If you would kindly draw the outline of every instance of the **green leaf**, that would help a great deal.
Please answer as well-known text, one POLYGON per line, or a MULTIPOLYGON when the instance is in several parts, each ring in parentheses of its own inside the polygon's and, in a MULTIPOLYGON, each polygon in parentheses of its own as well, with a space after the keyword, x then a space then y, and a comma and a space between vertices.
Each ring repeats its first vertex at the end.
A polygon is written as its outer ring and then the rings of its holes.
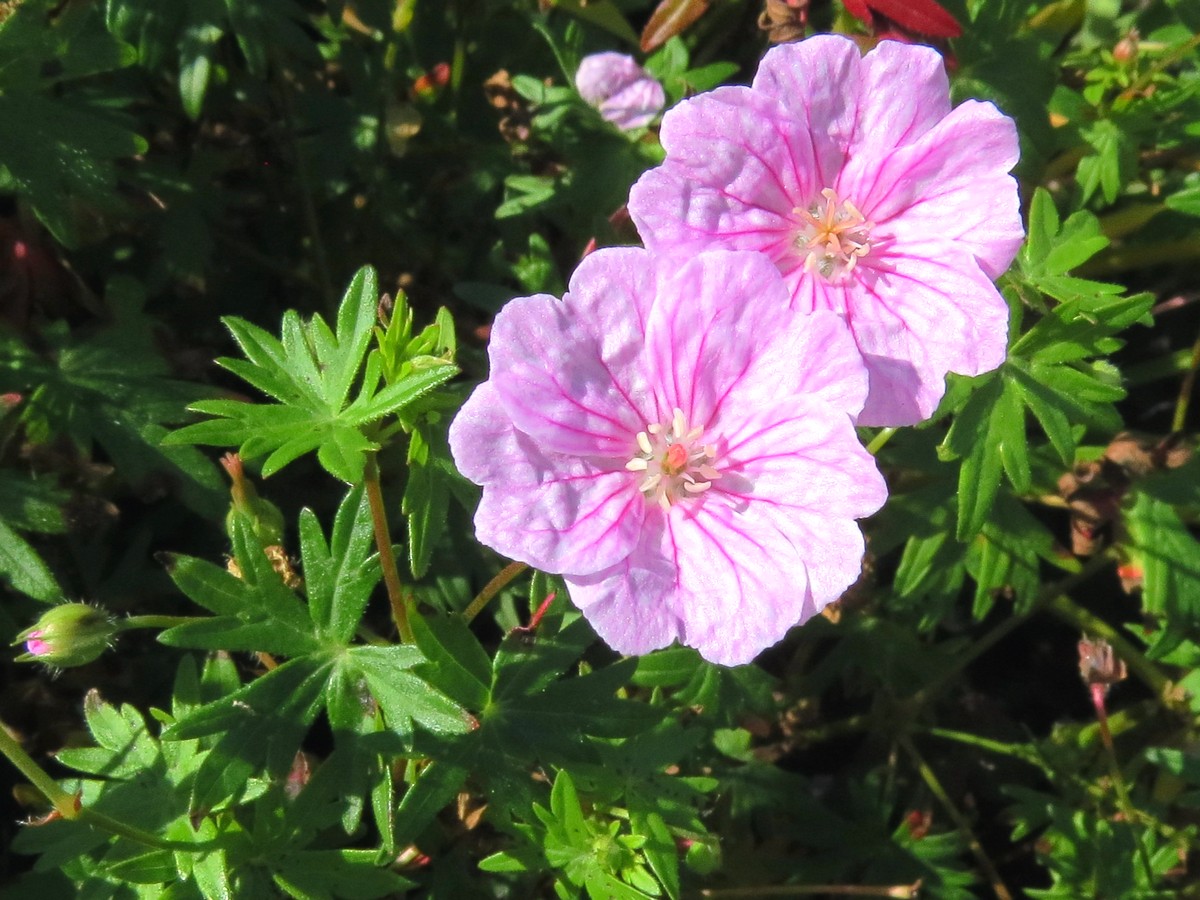
POLYGON ((467 626, 456 616, 425 615, 413 617, 412 624, 415 642, 427 660, 417 668, 420 674, 466 708, 478 711, 486 705, 490 696, 491 662, 486 652, 467 626))
POLYGON ((999 488, 1002 470, 1001 445, 1005 433, 1012 437, 1016 427, 1011 420, 1012 403, 1000 404, 1005 388, 1001 379, 991 378, 976 390, 956 417, 941 447, 949 454, 963 458, 959 474, 957 536, 959 541, 965 541, 977 533, 988 515, 999 488))
POLYGON ((165 441, 170 444, 193 443, 240 446, 240 454, 245 460, 267 455, 261 471, 268 477, 300 456, 315 450, 322 466, 339 480, 354 484, 362 482, 366 453, 379 449, 379 444, 363 430, 385 416, 394 415, 457 374, 455 366, 439 362, 420 368, 379 390, 382 367, 376 352, 367 353, 374 330, 378 297, 374 271, 364 267, 353 279, 339 307, 336 335, 318 315, 306 323, 290 310, 283 318, 279 340, 253 325, 233 317, 224 321, 249 361, 222 359, 219 363, 280 402, 261 405, 227 400, 200 401, 190 408, 218 418, 180 429, 165 441), (359 382, 358 396, 349 399, 355 383, 359 382))
POLYGON ((416 781, 408 787, 397 809, 395 840, 401 846, 415 842, 437 814, 453 800, 462 788, 469 774, 469 770, 441 760, 434 760, 421 769, 416 781))
POLYGON ((241 795, 249 778, 264 768, 272 776, 283 776, 291 766, 300 743, 320 708, 320 699, 331 670, 331 663, 311 656, 288 661, 226 697, 198 708, 166 730, 161 737, 165 741, 185 740, 216 734, 220 736, 197 770, 192 788, 191 808, 196 811, 209 811, 227 800, 241 795))
POLYGON ((230 517, 235 557, 241 570, 240 579, 205 561, 186 557, 171 557, 169 573, 181 590, 196 602, 218 614, 217 618, 188 623, 171 628, 159 634, 159 641, 170 646, 267 652, 288 656, 299 656, 319 650, 323 646, 316 636, 308 612, 292 590, 285 585, 253 533, 253 525, 245 515, 235 514, 230 517))
MULTIPOLYGON (((216 44, 222 35, 221 29, 213 24, 201 21, 190 23, 183 33, 179 48, 180 66, 179 83, 180 95, 185 113, 193 120, 200 117, 212 69, 212 59, 216 44)), ((212 3, 202 2, 196 5, 202 7, 212 7, 212 3)))
POLYGON ((1136 148, 1116 122, 1106 119, 1100 119, 1083 130, 1083 136, 1094 152, 1079 161, 1076 171, 1076 177, 1083 194, 1083 202, 1087 202, 1098 189, 1107 204, 1114 203, 1122 189, 1136 171, 1136 148))
POLYGON ((449 481, 455 477, 449 458, 449 447, 442 432, 434 434, 431 429, 418 427, 412 431, 408 455, 408 478, 402 503, 402 512, 407 515, 410 565, 414 577, 422 578, 428 569, 435 545, 444 531, 450 499, 449 481))
POLYGON ((355 647, 346 652, 342 664, 354 666, 366 681, 390 728, 402 734, 409 733, 414 722, 435 735, 455 735, 465 733, 473 728, 473 720, 457 703, 411 671, 423 658, 419 650, 410 644, 391 647, 355 647))
POLYGON ((310 509, 302 510, 299 525, 303 568, 310 616, 317 631, 330 641, 344 645, 352 639, 371 593, 381 575, 377 558, 370 554, 374 533, 369 504, 362 487, 355 487, 349 491, 338 509, 331 534, 331 544, 327 545, 315 515, 310 509))
POLYGON ((412 882, 380 865, 377 853, 371 850, 351 850, 313 850, 284 855, 274 862, 274 880, 287 894, 299 900, 325 900, 329 898, 344 898, 348 900, 373 900, 396 895, 415 886, 412 882))
POLYGON ((60 601, 63 594, 51 572, 33 548, 16 532, 11 529, 4 521, 0 519, 0 576, 7 580, 15 589, 35 599, 48 603, 60 601))
POLYGON ((154 345, 151 321, 138 315, 76 341, 64 330, 53 329, 45 336, 56 352, 53 359, 28 356, 22 348, 10 343, 0 343, 0 370, 8 366, 14 371, 4 379, 8 389, 31 392, 20 417, 36 441, 47 441, 62 434, 87 454, 98 443, 128 482, 136 484, 145 480, 166 478, 175 484, 183 501, 195 511, 215 517, 223 512, 225 491, 214 464, 193 448, 160 446, 167 425, 182 422, 187 416, 183 405, 204 389, 166 377, 167 367, 154 345))
POLYGON ((1129 535, 1126 549, 1143 572, 1143 605, 1146 611, 1165 617, 1168 626, 1193 629, 1200 625, 1200 544, 1184 525, 1175 509, 1168 502, 1138 490, 1124 510, 1124 522, 1129 535))
POLYGON ((1193 185, 1180 190, 1168 196, 1165 201, 1166 207, 1193 217, 1200 217, 1200 185, 1193 185))
POLYGON ((591 0, 557 0, 555 7, 611 34, 634 47, 638 44, 638 36, 613 0, 591 0))

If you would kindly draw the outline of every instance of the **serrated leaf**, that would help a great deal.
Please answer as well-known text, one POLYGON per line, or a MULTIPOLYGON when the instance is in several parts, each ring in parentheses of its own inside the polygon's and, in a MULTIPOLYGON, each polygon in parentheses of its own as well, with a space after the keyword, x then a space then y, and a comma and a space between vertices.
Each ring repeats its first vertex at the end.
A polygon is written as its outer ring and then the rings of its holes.
POLYGON ((426 659, 419 667, 420 674, 466 708, 478 711, 486 705, 490 696, 491 662, 486 652, 465 624, 458 617, 431 616, 414 616, 412 623, 415 642, 426 659))
POLYGON ((1195 628, 1200 622, 1200 544, 1184 525, 1175 509, 1168 502, 1138 490, 1125 509, 1123 519, 1128 535, 1128 549, 1143 572, 1143 604, 1146 611, 1166 617, 1168 625, 1181 628, 1195 628))
POLYGON ((354 647, 344 657, 346 664, 355 666, 367 683, 391 729, 406 735, 414 722, 435 735, 453 735, 465 733, 473 727, 472 719, 457 703, 411 671, 423 658, 418 648, 409 644, 390 647, 354 647))
POLYGON ((337 511, 331 534, 331 545, 327 545, 314 513, 306 508, 300 514, 300 533, 303 568, 310 615, 317 630, 335 643, 345 644, 350 641, 361 619, 363 610, 381 573, 376 559, 370 555, 374 534, 369 505, 363 490, 357 487, 350 490, 337 511))
POLYGON ((170 646, 269 652, 287 656, 299 656, 321 648, 306 610, 292 591, 285 586, 253 534, 253 526, 245 516, 235 515, 230 518, 235 555, 241 570, 241 579, 205 561, 188 557, 168 557, 169 573, 179 588, 192 600, 218 614, 216 618, 187 623, 162 631, 159 641, 170 646))
POLYGON ((396 814, 395 839, 398 844, 403 845, 415 842, 423 831, 433 820, 435 816, 451 802, 462 788, 469 774, 468 770, 442 760, 434 760, 423 768, 414 783, 409 786, 400 802, 396 814))
POLYGON ((277 885, 297 900, 326 900, 334 897, 349 900, 373 900, 396 895, 415 885, 411 882, 380 864, 373 850, 312 850, 284 855, 273 862, 274 878, 277 885))
POLYGON ((400 411, 458 373, 455 367, 444 363, 420 369, 378 391, 382 368, 376 352, 368 353, 376 316, 377 286, 374 272, 366 267, 355 275, 339 307, 336 335, 318 315, 306 323, 292 310, 284 314, 278 340, 259 328, 235 317, 224 320, 249 361, 223 360, 226 367, 280 402, 267 405, 221 399, 192 404, 192 410, 220 418, 179 429, 167 442, 240 445, 240 455, 247 460, 266 455, 261 471, 267 477, 313 449, 324 469, 346 483, 361 483, 367 454, 380 446, 365 434, 364 427, 400 411), (355 381, 360 382, 358 395, 349 400, 355 381))
POLYGON ((221 735, 198 768, 192 788, 191 809, 208 810, 243 792, 250 777, 263 769, 278 777, 288 771, 303 737, 318 712, 323 691, 330 674, 331 664, 311 656, 288 661, 228 696, 199 708, 167 729, 162 736, 163 740, 185 740, 213 734, 221 735))

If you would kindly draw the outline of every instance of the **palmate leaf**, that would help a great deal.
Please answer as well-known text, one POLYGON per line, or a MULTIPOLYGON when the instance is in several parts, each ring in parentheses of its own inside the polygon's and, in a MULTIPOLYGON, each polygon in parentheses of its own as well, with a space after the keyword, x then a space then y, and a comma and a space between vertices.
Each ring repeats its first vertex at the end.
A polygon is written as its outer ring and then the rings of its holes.
POLYGON ((50 353, 37 356, 16 339, 0 339, 0 382, 4 389, 30 393, 20 416, 32 440, 43 442, 65 435, 87 454, 98 443, 130 484, 165 474, 177 485, 181 498, 191 508, 205 515, 218 516, 223 506, 221 482, 214 464, 193 448, 160 446, 168 427, 186 419, 185 403, 200 391, 197 386, 169 378, 167 366, 154 347, 148 320, 132 315, 115 326, 77 341, 62 327, 54 326, 45 331, 50 353))
POLYGON ((196 443, 238 447, 245 460, 266 455, 262 473, 269 476, 305 453, 316 451, 323 468, 347 483, 361 483, 367 454, 380 446, 363 431, 375 422, 399 411, 458 373, 455 366, 433 362, 381 388, 381 365, 377 352, 368 352, 376 319, 378 292, 374 271, 363 267, 351 282, 339 309, 335 334, 319 315, 304 323, 293 310, 285 313, 279 339, 245 320, 231 317, 224 321, 248 359, 219 359, 218 363, 279 402, 271 404, 256 404, 222 399, 197 402, 190 409, 217 417, 173 432, 165 444, 196 443), (358 395, 349 398, 357 381, 358 395))
POLYGON ((976 378, 976 387, 958 413, 938 452, 943 459, 961 459, 958 494, 957 537, 962 542, 975 536, 987 520, 1004 474, 1019 494, 1031 489, 1026 409, 1041 426, 1064 465, 1073 464, 1078 426, 1109 434, 1121 429, 1122 421, 1113 404, 1126 396, 1118 371, 1105 359, 1125 343, 1116 335, 1135 324, 1148 324, 1153 298, 1150 294, 1125 295, 1120 286, 1074 278, 1067 273, 1108 244, 1094 216, 1082 211, 1061 222, 1049 193, 1039 189, 1031 205, 1029 238, 1021 253, 1016 289, 1022 295, 1028 287, 1059 301, 1013 344, 1001 370, 976 378))
POLYGON ((187 556, 162 555, 176 584, 192 600, 216 615, 171 628, 160 634, 160 641, 171 646, 266 652, 287 656, 299 656, 323 651, 338 652, 351 642, 368 600, 381 575, 377 557, 369 553, 373 537, 369 506, 361 488, 351 488, 338 509, 329 542, 311 510, 305 509, 300 514, 301 549, 307 605, 284 582, 254 534, 252 521, 238 513, 230 518, 234 555, 241 573, 237 576, 207 561, 187 556))
POLYGON ((14 6, 0 25, 0 190, 16 192, 30 204, 37 216, 59 242, 71 247, 79 241, 78 222, 82 204, 104 209, 121 208, 116 195, 116 159, 144 152, 148 145, 119 115, 97 103, 84 101, 80 92, 65 97, 60 89, 62 81, 128 66, 133 60, 132 50, 105 34, 94 5, 71 4, 67 9, 49 0, 34 0, 14 6))

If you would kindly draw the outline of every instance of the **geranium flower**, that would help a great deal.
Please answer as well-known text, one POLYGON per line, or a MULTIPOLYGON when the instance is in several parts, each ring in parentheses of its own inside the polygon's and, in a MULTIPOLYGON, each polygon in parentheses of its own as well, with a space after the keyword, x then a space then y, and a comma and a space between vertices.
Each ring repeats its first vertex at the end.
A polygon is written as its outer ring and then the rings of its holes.
POLYGON ((562 300, 542 294, 513 300, 497 316, 490 335, 490 379, 476 389, 450 427, 450 448, 461 472, 484 489, 474 521, 478 540, 510 557, 564 577, 574 602, 613 649, 640 654, 678 640, 718 663, 743 664, 840 595, 859 575, 864 543, 855 519, 874 513, 886 497, 885 483, 851 425, 866 395, 867 376, 848 331, 838 316, 821 311, 808 315, 787 313, 787 290, 776 268, 762 254, 712 251, 683 260, 657 257, 639 248, 599 249, 581 261, 562 300))
POLYGON ((603 118, 623 130, 630 130, 647 126, 665 106, 665 95, 662 85, 650 75, 630 56, 615 52, 603 52, 586 56, 581 62, 576 74, 576 88, 587 103, 598 108, 603 118))
POLYGON ((870 371, 870 394, 858 423, 866 425, 910 425, 930 416, 943 393, 946 372, 974 375, 996 368, 1006 356, 1008 308, 991 281, 1007 270, 1023 238, 1016 182, 1008 173, 1019 157, 1015 124, 988 102, 968 101, 951 111, 947 79, 940 56, 931 48, 884 41, 863 58, 854 43, 840 36, 824 35, 769 50, 750 87, 725 87, 686 100, 665 114, 661 132, 666 162, 643 175, 630 192, 629 211, 649 249, 692 253, 711 247, 763 251, 775 262, 788 282, 793 309, 833 309, 846 319, 870 371))

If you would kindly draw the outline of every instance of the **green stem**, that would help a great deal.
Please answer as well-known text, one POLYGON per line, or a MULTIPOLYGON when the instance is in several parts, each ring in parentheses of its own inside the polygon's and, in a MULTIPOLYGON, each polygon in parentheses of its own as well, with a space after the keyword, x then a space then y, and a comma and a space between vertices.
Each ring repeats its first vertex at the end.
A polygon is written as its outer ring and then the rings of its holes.
POLYGON ((364 488, 367 495, 373 523, 375 539, 393 618, 402 642, 411 643, 414 638, 409 620, 407 603, 404 597, 391 537, 381 488, 379 467, 374 453, 367 455, 364 473, 364 488))
POLYGON ((139 616, 131 616, 124 619, 120 619, 115 622, 117 632, 144 628, 161 629, 166 629, 195 622, 205 621, 210 617, 175 616, 157 615, 143 615, 139 616))
POLYGON ((1180 385, 1180 389, 1175 408, 1172 424, 1172 431, 1177 432, 1184 431, 1190 399, 1194 389, 1197 376, 1197 371, 1200 367, 1200 336, 1198 336, 1192 348, 1189 366, 1180 385))
POLYGON ((469 623, 482 611, 494 596, 528 568, 527 564, 520 562, 512 562, 491 579, 461 614, 464 622, 469 623))
POLYGON ((937 727, 930 727, 922 730, 926 734, 957 742, 983 750, 1011 757, 1038 767, 1050 775, 1051 771, 1034 750, 1024 745, 1002 742, 967 732, 937 727))
POLYGON ((1075 626, 1081 631, 1092 636, 1101 638, 1108 642, 1133 673, 1143 681, 1161 700, 1172 686, 1171 680, 1120 631, 1076 603, 1064 594, 1059 594, 1046 605, 1046 609, 1059 619, 1075 626))
POLYGON ((875 456, 881 450, 897 431, 896 427, 887 427, 880 430, 869 443, 866 448, 867 452, 875 456))
POLYGON ((885 898, 915 898, 919 896, 921 881, 912 884, 889 886, 855 885, 773 885, 701 890, 700 895, 705 898, 743 898, 804 896, 817 894, 845 896, 885 898))
POLYGON ((47 799, 62 818, 85 824, 157 849, 197 852, 207 848, 212 842, 190 843, 165 840, 154 835, 81 805, 78 796, 66 791, 28 755, 4 725, 0 722, 0 751, 47 799))
POLYGON ((910 757, 927 786, 966 839, 970 850, 991 885, 993 891, 999 900, 1012 900, 1012 895, 1007 888, 993 863, 987 855, 965 816, 958 810, 933 771, 926 762, 908 736, 901 735, 898 742, 910 757))
POLYGON ((77 803, 77 798, 64 790, 30 757, 8 731, 7 727, 0 723, 0 752, 46 797, 57 812, 65 819, 75 819, 79 817, 81 810, 77 803))
MULTIPOLYGON (((1098 723, 1112 782, 1117 795, 1118 805, 1131 825, 1139 821, 1138 812, 1132 801, 1121 769, 1117 758, 1114 744, 1109 728, 1106 707, 1104 700, 1106 686, 1099 684, 1089 684, 1098 723)), ((1135 834, 1138 855, 1146 874, 1148 884, 1154 885, 1154 870, 1148 853, 1142 840, 1135 834)))

